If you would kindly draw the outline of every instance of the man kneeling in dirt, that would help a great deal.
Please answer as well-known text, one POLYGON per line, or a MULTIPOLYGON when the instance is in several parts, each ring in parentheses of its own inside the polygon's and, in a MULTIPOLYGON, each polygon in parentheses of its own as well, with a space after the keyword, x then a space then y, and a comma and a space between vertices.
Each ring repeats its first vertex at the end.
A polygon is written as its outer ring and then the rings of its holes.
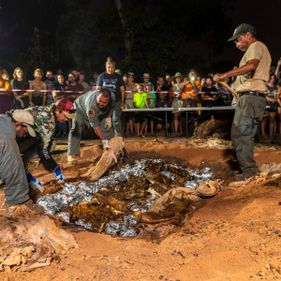
MULTIPOLYGON (((77 162, 78 158, 80 155, 80 142, 82 131, 83 126, 92 127, 96 135, 102 140, 103 148, 108 149, 110 148, 109 144, 109 140, 114 137, 114 129, 112 126, 112 116, 115 104, 114 96, 109 90, 105 89, 94 91, 90 91, 81 96, 75 100, 74 105, 75 111, 75 117, 72 124, 72 127, 69 133, 68 146, 68 162, 73 164, 77 162)), ((118 122, 122 122, 119 119, 118 122)))
POLYGON ((35 132, 32 127, 34 124, 34 120, 32 116, 29 112, 23 110, 19 110, 15 113, 10 115, 0 115, 0 164, 0 179, 4 182, 5 206, 6 207, 16 206, 27 202, 29 206, 33 204, 29 196, 29 186, 26 175, 24 164, 16 141, 16 137, 24 137, 27 135, 35 136, 35 132))

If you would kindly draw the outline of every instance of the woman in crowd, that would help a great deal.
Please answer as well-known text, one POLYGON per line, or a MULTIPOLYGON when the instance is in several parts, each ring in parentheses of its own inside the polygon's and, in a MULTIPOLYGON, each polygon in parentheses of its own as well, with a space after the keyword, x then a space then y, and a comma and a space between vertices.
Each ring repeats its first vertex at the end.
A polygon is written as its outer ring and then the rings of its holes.
POLYGON ((46 91, 47 87, 45 83, 42 80, 43 73, 40 68, 36 69, 35 69, 33 74, 34 78, 34 80, 30 81, 29 85, 29 89, 34 91, 30 93, 30 105, 44 106, 46 103, 46 91))
POLYGON ((181 93, 181 98, 183 102, 183 107, 196 107, 199 101, 198 96, 198 92, 202 91, 201 90, 201 86, 200 81, 196 80, 196 76, 197 77, 195 72, 192 68, 187 75, 187 81, 186 79, 185 84, 181 93))
POLYGON ((21 91, 14 91, 15 103, 15 108, 20 109, 27 108, 31 100, 30 99, 30 94, 24 90, 29 89, 29 83, 24 78, 24 74, 23 70, 19 67, 16 67, 13 72, 13 78, 11 81, 11 88, 14 89, 19 90, 23 90, 21 91))
POLYGON ((182 134, 182 128, 180 120, 180 116, 181 116, 178 108, 182 106, 182 100, 180 99, 181 93, 184 87, 184 83, 182 74, 179 72, 177 72, 174 77, 173 88, 173 92, 172 107, 175 109, 172 111, 173 117, 173 132, 174 134, 178 134, 178 133, 182 134))
POLYGON ((58 99, 54 105, 52 105, 51 109, 54 115, 56 122, 57 134, 55 134, 59 137, 67 137, 69 130, 71 126, 71 116, 70 112, 72 112, 74 107, 73 103, 69 100, 65 98, 61 98, 63 99, 58 99))
POLYGON ((65 84, 65 79, 63 75, 62 74, 58 74, 56 78, 57 81, 56 82, 54 86, 55 90, 52 92, 53 98, 55 102, 60 99, 64 97, 65 95, 65 93, 64 93, 66 85, 65 84))
POLYGON ((4 89, 0 91, 0 114, 6 113, 8 111, 12 109, 13 105, 13 94, 11 90, 11 86, 9 81, 7 79, 3 79, 5 78, 5 72, 2 70, 0 70, 0 89, 4 89))

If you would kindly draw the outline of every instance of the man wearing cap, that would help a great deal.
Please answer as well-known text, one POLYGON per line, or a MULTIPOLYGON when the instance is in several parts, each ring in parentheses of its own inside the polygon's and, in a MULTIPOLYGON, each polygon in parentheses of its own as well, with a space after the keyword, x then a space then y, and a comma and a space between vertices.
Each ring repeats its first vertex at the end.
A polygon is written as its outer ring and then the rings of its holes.
POLYGON ((19 148, 16 142, 16 137, 24 137, 29 134, 32 135, 36 135, 32 127, 34 124, 34 120, 31 114, 23 110, 15 110, 12 114, 6 115, 0 115, 0 163, 0 178, 4 183, 5 205, 9 207, 10 206, 21 204, 29 200, 29 186, 28 184, 24 166, 20 153, 19 148))
POLYGON ((239 67, 223 73, 217 73, 214 77, 214 81, 224 80, 230 77, 236 76, 235 87, 239 95, 239 99, 236 106, 234 118, 231 131, 231 137, 236 154, 242 173, 234 177, 238 181, 245 180, 258 174, 258 169, 253 155, 254 147, 254 137, 258 127, 259 121, 261 121, 263 116, 266 104, 265 96, 267 91, 266 83, 269 78, 271 59, 270 53, 265 45, 256 39, 256 31, 254 27, 245 23, 241 23, 235 30, 232 37, 227 41, 234 41, 237 48, 245 53, 240 62, 239 67))
POLYGON ((103 148, 106 149, 110 149, 108 141, 115 135, 115 127, 116 123, 112 122, 112 116, 115 105, 114 96, 110 91, 106 89, 101 89, 103 90, 90 91, 81 96, 75 100, 74 105, 75 111, 75 116, 72 123, 72 127, 69 133, 68 146, 68 163, 76 163, 80 155, 80 142, 82 131, 83 126, 91 127, 98 138, 102 140, 103 148))
MULTIPOLYGON (((61 169, 50 153, 51 148, 55 131, 55 116, 53 111, 51 108, 42 106, 36 106, 29 108, 25 109, 25 111, 30 113, 34 121, 32 126, 33 132, 29 131, 29 134, 24 137, 18 137, 17 141, 20 151, 23 155, 23 160, 25 164, 37 153, 43 165, 49 172, 53 172, 57 182, 62 184, 64 181, 64 177, 62 173, 61 169)), ((43 183, 36 178, 28 171, 26 171, 29 185, 34 189, 43 190, 43 183)), ((15 111, 11 113, 13 117, 18 112, 15 111)), ((20 115, 18 119, 20 122, 20 115)))

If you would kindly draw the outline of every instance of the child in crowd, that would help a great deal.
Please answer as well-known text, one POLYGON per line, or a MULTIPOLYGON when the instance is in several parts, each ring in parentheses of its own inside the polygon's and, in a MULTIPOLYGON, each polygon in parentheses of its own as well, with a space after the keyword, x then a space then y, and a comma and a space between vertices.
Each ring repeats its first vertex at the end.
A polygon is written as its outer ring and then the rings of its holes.
MULTIPOLYGON (((143 86, 140 84, 138 84, 137 87, 137 91, 134 95, 133 99, 134 103, 134 107, 137 108, 141 109, 144 108, 148 108, 148 95, 147 93, 143 91, 143 86)), ((144 112, 137 112, 135 115, 135 130, 137 134, 137 136, 141 137, 145 137, 146 136, 147 128, 147 120, 145 117, 145 116, 144 112)))

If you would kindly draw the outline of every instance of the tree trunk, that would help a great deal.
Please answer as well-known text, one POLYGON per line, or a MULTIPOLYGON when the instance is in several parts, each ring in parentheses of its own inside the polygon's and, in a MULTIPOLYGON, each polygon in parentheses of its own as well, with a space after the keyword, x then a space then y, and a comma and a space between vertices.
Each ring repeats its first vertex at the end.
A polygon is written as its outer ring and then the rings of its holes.
POLYGON ((124 44, 126 51, 125 55, 125 59, 128 61, 130 61, 131 57, 132 41, 132 33, 127 25, 127 23, 124 17, 122 10, 122 0, 115 0, 116 7, 118 12, 123 29, 124 40, 124 44))

